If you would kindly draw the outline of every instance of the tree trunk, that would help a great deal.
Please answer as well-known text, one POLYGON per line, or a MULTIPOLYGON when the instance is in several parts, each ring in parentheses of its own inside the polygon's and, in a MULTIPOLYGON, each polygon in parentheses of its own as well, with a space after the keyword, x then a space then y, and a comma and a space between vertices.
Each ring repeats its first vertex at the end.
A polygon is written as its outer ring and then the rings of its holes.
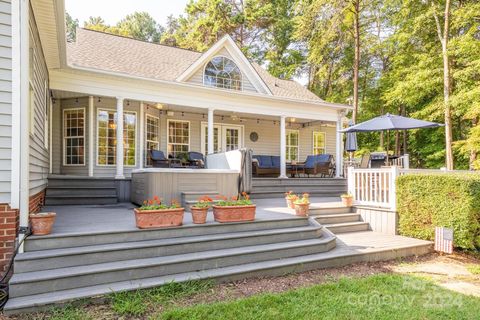
POLYGON ((354 123, 356 123, 359 106, 359 99, 358 95, 359 87, 359 76, 360 54, 360 27, 359 23, 360 15, 360 0, 356 0, 354 3, 354 33, 355 47, 354 70, 354 76, 353 83, 354 81, 353 100, 353 105, 354 107, 352 119, 354 123))
POLYGON ((453 171, 454 163, 452 145, 453 134, 452 133, 452 122, 450 101, 449 101, 451 90, 450 65, 448 50, 448 45, 450 26, 450 12, 451 0, 446 0, 445 4, 444 19, 443 34, 438 16, 437 15, 435 9, 436 4, 432 0, 433 13, 437 29, 437 33, 442 46, 444 89, 444 111, 445 133, 445 138, 446 164, 446 168, 453 171))
MULTIPOLYGON (((472 147, 470 151, 469 164, 469 169, 471 170, 475 170, 474 164, 477 159, 477 155, 478 156, 476 149, 472 147)), ((476 127, 478 123, 478 117, 474 117, 476 118, 472 119, 472 127, 476 127)))

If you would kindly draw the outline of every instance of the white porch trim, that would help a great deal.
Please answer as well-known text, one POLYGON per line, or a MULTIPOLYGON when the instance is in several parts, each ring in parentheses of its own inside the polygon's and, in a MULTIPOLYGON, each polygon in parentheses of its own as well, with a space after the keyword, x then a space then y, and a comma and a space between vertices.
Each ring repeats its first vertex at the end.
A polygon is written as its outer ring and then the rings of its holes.
POLYGON ((116 114, 117 112, 116 131, 116 174, 115 179, 125 179, 124 172, 124 145, 123 141, 124 141, 123 133, 124 105, 123 107, 124 101, 124 97, 117 97, 116 114))
POLYGON ((280 174, 279 178, 288 178, 286 172, 286 116, 282 115, 280 118, 280 174))
POLYGON ((94 98, 93 96, 89 96, 88 103, 88 116, 89 122, 88 120, 89 125, 88 132, 88 141, 89 145, 88 152, 88 176, 92 177, 94 174, 95 155, 94 150, 95 150, 94 133, 94 125, 96 117, 95 114, 94 102, 94 98))
POLYGON ((141 101, 140 104, 140 109, 139 118, 140 116, 139 123, 139 127, 140 132, 139 137, 139 157, 140 155, 139 162, 139 169, 143 169, 145 165, 144 163, 146 146, 145 143, 145 138, 146 134, 145 127, 145 113, 144 106, 145 108, 143 101, 141 101))
POLYGON ((338 118, 336 124, 336 153, 335 162, 336 168, 335 173, 336 171, 336 177, 339 178, 342 176, 343 172, 343 133, 339 131, 342 130, 342 124, 343 114, 344 113, 340 112, 338 114, 338 118))
POLYGON ((208 114, 207 133, 208 131, 207 140, 207 145, 208 151, 207 149, 207 154, 213 154, 214 152, 214 109, 210 108, 208 110, 208 114))
POLYGON ((20 88, 22 74, 21 69, 22 62, 21 55, 21 49, 22 45, 21 36, 21 21, 20 16, 21 10, 20 5, 22 0, 12 0, 11 5, 12 29, 12 101, 12 131, 11 166, 11 187, 10 204, 11 208, 16 209, 20 208, 20 166, 21 150, 20 146, 21 134, 21 108, 13 106, 21 106, 22 97, 21 90, 15 89, 16 88, 20 88))

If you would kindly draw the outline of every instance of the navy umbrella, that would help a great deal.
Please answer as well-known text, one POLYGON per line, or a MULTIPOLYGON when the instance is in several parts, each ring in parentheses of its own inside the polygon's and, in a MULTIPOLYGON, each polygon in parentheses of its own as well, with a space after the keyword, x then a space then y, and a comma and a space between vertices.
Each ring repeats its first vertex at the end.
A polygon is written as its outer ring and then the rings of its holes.
MULTIPOLYGON (((434 128, 444 126, 443 124, 410 118, 405 117, 397 115, 392 115, 387 113, 387 114, 380 116, 347 128, 339 131, 348 134, 358 132, 362 132, 383 131, 387 130, 387 134, 391 130, 403 130, 423 128, 434 128)), ((388 140, 387 138, 387 163, 388 161, 388 140)))
POLYGON ((396 115, 392 115, 387 113, 387 114, 380 116, 358 124, 345 129, 341 130, 341 132, 370 132, 374 131, 395 130, 404 130, 422 128, 433 128, 437 127, 444 126, 443 124, 415 119, 396 115))
MULTIPOLYGON (((349 132, 346 134, 345 149, 348 152, 354 152, 358 149, 356 133, 354 132, 349 132)), ((354 122, 350 121, 349 124, 350 127, 352 127, 354 122)))

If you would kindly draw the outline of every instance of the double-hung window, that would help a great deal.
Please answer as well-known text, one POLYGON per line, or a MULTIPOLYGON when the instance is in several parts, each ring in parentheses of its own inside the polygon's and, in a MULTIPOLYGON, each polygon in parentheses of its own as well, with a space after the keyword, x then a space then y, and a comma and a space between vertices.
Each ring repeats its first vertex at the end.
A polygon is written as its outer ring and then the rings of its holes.
POLYGON ((325 132, 319 132, 315 131, 314 133, 313 131, 313 154, 315 155, 322 154, 326 153, 326 137, 325 132))
POLYGON ((299 156, 299 131, 297 130, 287 130, 286 133, 286 160, 289 161, 293 161, 291 160, 297 161, 299 156))
POLYGON ((147 156, 149 150, 159 150, 159 119, 160 118, 149 115, 147 115, 146 120, 146 153, 145 151, 146 162, 145 162, 148 166, 152 166, 150 157, 147 156))
POLYGON ((168 120, 167 127, 168 125, 168 143, 167 147, 169 156, 176 158, 179 154, 189 152, 190 136, 190 124, 188 121, 172 120, 168 120))
MULTIPOLYGON (((116 164, 116 147, 117 143, 116 138, 117 116, 115 111, 109 110, 98 110, 97 123, 98 132, 97 139, 97 164, 101 166, 116 164)), ((124 112, 123 130, 124 158, 124 165, 129 166, 135 166, 136 162, 136 112, 124 112)))
POLYGON ((81 165, 85 165, 85 108, 77 108, 75 109, 65 109, 63 112, 63 135, 64 139, 63 144, 63 164, 67 166, 81 165))

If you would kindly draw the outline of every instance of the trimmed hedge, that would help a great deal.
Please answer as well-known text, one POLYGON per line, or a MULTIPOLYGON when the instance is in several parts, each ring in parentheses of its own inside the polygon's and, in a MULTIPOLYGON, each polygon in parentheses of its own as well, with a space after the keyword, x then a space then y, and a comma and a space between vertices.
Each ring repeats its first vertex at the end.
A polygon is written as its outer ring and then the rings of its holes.
POLYGON ((434 227, 439 226, 454 228, 454 246, 465 249, 474 249, 480 247, 480 174, 414 174, 401 176, 397 180, 397 208, 399 216, 399 232, 403 235, 428 240, 434 240, 434 227))

